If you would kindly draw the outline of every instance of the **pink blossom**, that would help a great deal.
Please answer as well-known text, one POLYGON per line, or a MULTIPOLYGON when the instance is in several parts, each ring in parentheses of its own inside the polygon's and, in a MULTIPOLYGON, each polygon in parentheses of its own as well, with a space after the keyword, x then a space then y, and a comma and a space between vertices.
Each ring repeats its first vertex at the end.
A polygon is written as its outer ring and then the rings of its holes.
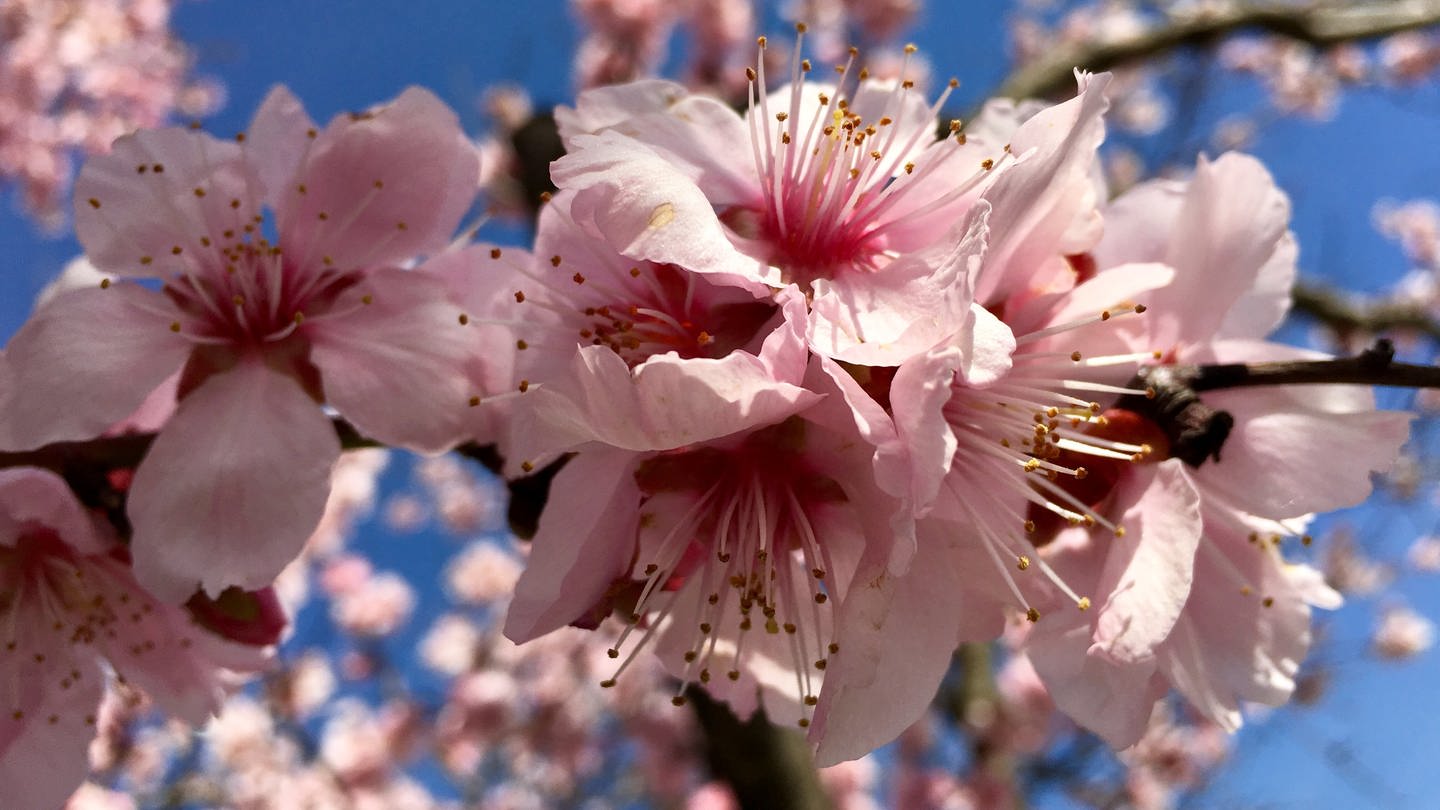
POLYGON ((271 92, 239 144, 184 130, 143 131, 119 140, 110 154, 90 160, 77 183, 77 231, 92 263, 119 280, 57 296, 23 327, 6 350, 17 390, 0 425, 0 445, 19 448, 94 435, 130 412, 162 381, 182 368, 178 407, 137 471, 129 499, 137 577, 165 599, 184 600, 198 585, 213 593, 231 585, 262 587, 293 557, 322 514, 339 443, 318 402, 328 402, 366 434, 391 444, 427 451, 441 450, 465 435, 474 386, 464 370, 473 348, 443 281, 396 267, 417 254, 441 251, 475 192, 475 155, 449 110, 425 90, 409 89, 390 105, 337 119, 319 131, 287 90, 271 92), (276 242, 266 236, 262 203, 275 211, 276 242), (165 282, 162 291, 135 282, 147 277, 165 282))
MULTIPOLYGON (((1155 460, 1175 451, 1186 463, 1164 461, 1198 509, 1199 521, 1174 532, 1164 548, 1177 554, 1185 539, 1193 551, 1193 569, 1169 591, 1182 600, 1159 612, 1153 599, 1126 605, 1124 591, 1114 590, 1097 617, 1092 636, 1071 637, 1075 649, 1063 653, 1064 638, 1042 628, 1029 638, 1030 654, 1061 707, 1120 747, 1138 739, 1165 682, 1175 687, 1207 718, 1229 731, 1239 727, 1241 700, 1276 705, 1289 698, 1299 664, 1308 649, 1311 606, 1335 607, 1340 600, 1309 567, 1286 563, 1279 549, 1284 538, 1302 538, 1308 513, 1355 504, 1370 494, 1370 473, 1386 468, 1407 436, 1407 415, 1376 413, 1369 393, 1332 386, 1208 392, 1203 402, 1235 417, 1223 445, 1191 457, 1132 412, 1128 418, 1155 460), (1146 644, 1123 656, 1106 643, 1106 614, 1126 633, 1152 626, 1146 644), (1070 699, 1077 689, 1103 689, 1124 701, 1099 712, 1095 701, 1070 699), (1097 667, 1080 686, 1065 663, 1078 654, 1097 667), (1141 685, 1129 680, 1137 663, 1146 665, 1141 685), (1348 459, 1343 467, 1330 463, 1337 453, 1348 459)), ((1287 229, 1288 203, 1261 167, 1247 157, 1227 155, 1212 163, 1202 160, 1189 184, 1151 183, 1137 187, 1107 210, 1107 233, 1094 254, 1100 268, 1159 260, 1176 271, 1173 283, 1137 295, 1155 314, 1116 325, 1114 334, 1134 337, 1130 345, 1180 362, 1221 363, 1315 356, 1259 341, 1286 313, 1296 253, 1287 229)), ((1145 463, 1121 468, 1114 503, 1101 511, 1119 516, 1126 486, 1143 487, 1141 502, 1160 495, 1161 475, 1142 485, 1145 463)), ((1152 564, 1140 570, 1146 587, 1158 585, 1163 571, 1152 564)), ((1090 554, 1090 564, 1114 564, 1114 545, 1107 552, 1090 554)), ((1062 571, 1076 571, 1055 553, 1051 561, 1062 571)), ((1097 280, 1119 271, 1102 269, 1097 280)))
POLYGON ((475 541, 453 559, 448 570, 447 583, 449 593, 460 602, 479 605, 497 603, 507 599, 513 591, 522 567, 521 562, 514 556, 491 542, 475 541))
MULTIPOLYGON (((857 569, 879 569, 908 557, 903 504, 877 490, 870 472, 874 445, 864 437, 884 434, 888 422, 863 407, 842 371, 818 364, 811 367, 806 387, 830 393, 828 399, 803 398, 760 420, 733 405, 721 410, 698 397, 711 389, 699 375, 647 391, 644 377, 664 355, 647 360, 628 384, 623 364, 609 392, 599 389, 599 373, 579 410, 603 425, 612 402, 638 401, 639 411, 654 414, 633 428, 625 446, 590 444, 558 474, 505 626, 509 638, 524 641, 570 622, 590 627, 617 606, 634 620, 609 651, 618 668, 603 684, 612 686, 651 641, 668 669, 683 680, 698 682, 746 716, 763 702, 772 721, 810 724, 826 665, 848 644, 843 629, 833 629, 831 599, 843 604, 857 569), (659 393, 671 403, 662 411, 652 407, 659 393), (703 402, 705 422, 691 424, 703 402)), ((868 643, 860 642, 851 655, 869 659, 868 643)), ((686 373, 697 374, 707 367, 691 360, 686 373)), ((794 321, 781 329, 798 339, 794 321)))
POLYGON ((187 86, 189 53, 169 30, 169 0, 90 0, 60 5, 50 0, 15 0, 0 8, 0 176, 19 185, 26 208, 50 229, 64 222, 62 207, 71 178, 73 151, 105 152, 114 138, 136 128, 158 126, 174 111, 201 117, 220 106, 224 89, 205 79, 187 86))
POLYGON ((973 203, 996 169, 1013 161, 999 144, 983 144, 959 134, 935 141, 934 118, 949 91, 928 106, 908 82, 860 81, 852 99, 833 86, 807 80, 811 64, 797 54, 791 66, 791 85, 770 93, 763 70, 752 71, 749 111, 741 118, 720 102, 663 82, 644 82, 582 94, 575 109, 556 113, 570 153, 551 172, 560 188, 574 191, 569 214, 628 259, 677 265, 716 281, 761 293, 795 283, 812 298, 807 336, 813 350, 850 362, 892 366, 964 326, 970 301, 966 277, 976 262, 984 231, 984 208, 973 203))
POLYGON ((383 572, 366 579, 356 586, 340 593, 332 606, 332 618, 339 627, 352 634, 370 637, 382 637, 391 634, 408 620, 414 607, 415 599, 414 591, 405 579, 391 572, 383 572))
POLYGON ((1384 611, 1372 639, 1372 648, 1375 654, 1384 659, 1398 661, 1409 660, 1433 647, 1435 636, 1435 626, 1430 620, 1406 607, 1391 607, 1384 611))
POLYGON ((1418 571, 1429 573, 1440 573, 1440 537, 1433 535, 1427 535, 1416 539, 1410 547, 1407 553, 1407 559, 1410 565, 1418 571))
POLYGON ((104 523, 83 510, 58 475, 31 467, 0 470, 0 626, 7 628, 0 638, 8 653, 0 661, 0 694, 5 702, 0 720, 0 780, 8 807, 46 809, 56 807, 80 784, 88 770, 86 750, 93 736, 108 666, 124 681, 142 689, 170 713, 196 725, 217 709, 232 671, 260 670, 267 658, 265 649, 229 643, 199 627, 185 610, 157 601, 137 583, 127 563, 125 549, 104 523))

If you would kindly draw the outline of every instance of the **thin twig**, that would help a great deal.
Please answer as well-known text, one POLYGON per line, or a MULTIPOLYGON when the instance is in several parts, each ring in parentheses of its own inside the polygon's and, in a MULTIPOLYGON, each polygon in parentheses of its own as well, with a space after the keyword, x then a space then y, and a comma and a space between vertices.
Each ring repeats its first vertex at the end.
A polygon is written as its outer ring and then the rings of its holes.
POLYGON ((1259 30, 1320 47, 1384 36, 1400 32, 1440 24, 1440 0, 1392 0, 1385 2, 1316 2, 1304 5, 1276 2, 1235 2, 1191 17, 1173 20, 1128 37, 1065 46, 1019 68, 1006 79, 993 96, 1009 98, 1045 98, 1074 89, 1073 69, 1079 67, 1097 72, 1148 60, 1183 47, 1208 45, 1226 35, 1246 30, 1259 30))

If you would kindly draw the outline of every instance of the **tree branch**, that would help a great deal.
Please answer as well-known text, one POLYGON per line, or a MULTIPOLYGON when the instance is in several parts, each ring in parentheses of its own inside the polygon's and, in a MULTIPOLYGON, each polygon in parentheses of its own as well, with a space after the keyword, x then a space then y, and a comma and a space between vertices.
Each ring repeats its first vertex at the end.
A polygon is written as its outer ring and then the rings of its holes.
POLYGON ((1369 333, 1378 333, 1393 329, 1411 330, 1440 341, 1440 323, 1423 307, 1411 304, 1381 301, 1370 303, 1358 303, 1326 287, 1302 283, 1296 285, 1292 293, 1294 311, 1313 317, 1337 331, 1361 331, 1369 333))
POLYGON ((821 787, 808 744, 803 736, 794 730, 773 726, 760 712, 744 723, 738 720, 726 705, 711 698, 703 689, 693 687, 687 690, 687 698, 698 720, 707 748, 706 753, 712 775, 728 784, 734 792, 739 805, 744 810, 759 810, 783 807, 798 810, 828 810, 832 804, 821 787))
POLYGON ((1008 98, 1045 98, 1074 89, 1073 69, 1077 67, 1098 72, 1154 58, 1185 46, 1205 46, 1226 35, 1245 30, 1258 30, 1321 47, 1384 36, 1440 23, 1440 0, 1393 0, 1389 2, 1316 2, 1300 5, 1272 2, 1235 2, 1192 18, 1174 20, 1122 39, 1070 45, 1058 49, 1014 71, 992 96, 1008 98))

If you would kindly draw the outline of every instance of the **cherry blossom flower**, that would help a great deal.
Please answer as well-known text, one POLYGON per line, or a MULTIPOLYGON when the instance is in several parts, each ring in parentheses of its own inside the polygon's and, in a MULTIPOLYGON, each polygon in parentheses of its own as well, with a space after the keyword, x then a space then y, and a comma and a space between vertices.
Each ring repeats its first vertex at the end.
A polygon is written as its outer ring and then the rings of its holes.
POLYGON ((0 779, 8 808, 46 810, 58 806, 83 780, 88 770, 87 752, 108 676, 140 688, 171 714, 197 725, 216 710, 233 673, 262 669, 268 657, 265 647, 233 643, 207 630, 186 609, 159 602, 138 583, 130 570, 125 549, 106 524, 83 510, 60 477, 46 470, 20 467, 0 471, 0 643, 5 651, 0 661, 0 779))
MULTIPOLYGON (((1121 411, 1132 443, 1146 447, 1139 462, 1099 476, 1109 491, 1070 490, 1108 515, 1122 513, 1134 486, 1144 490, 1133 503, 1161 506, 1155 517, 1174 524, 1181 511, 1164 491, 1183 493, 1189 521, 1167 532, 1163 555, 1173 562, 1168 574, 1152 562, 1137 570, 1135 585, 1111 590, 1092 626, 1076 625, 1074 636, 1038 628, 1029 641, 1030 656, 1062 709, 1121 748, 1143 734, 1153 701, 1173 685, 1209 720, 1230 731, 1239 727, 1241 701, 1278 705, 1288 699, 1310 640, 1310 608, 1339 606, 1339 598, 1310 567, 1286 562, 1280 550, 1283 538, 1309 539, 1304 533, 1309 513, 1353 505, 1370 494, 1370 474, 1388 468, 1407 436, 1408 415, 1376 412, 1369 392, 1337 386, 1207 391, 1204 405, 1223 410, 1233 422, 1214 445, 1194 453, 1181 446, 1182 436, 1135 411, 1121 411), (1147 642, 1122 655, 1107 637, 1107 626, 1147 642), (1150 588, 1163 588, 1167 599, 1133 599, 1150 588), (1330 463, 1337 453, 1347 459, 1345 466, 1330 463), (1085 678, 1075 667, 1084 660, 1085 678)), ((1288 226, 1289 203, 1257 161, 1231 153, 1212 163, 1202 159, 1191 181, 1143 183, 1108 208, 1106 236, 1096 248, 1097 280, 1116 273, 1106 268, 1158 261, 1175 271, 1174 282, 1134 295, 1156 313, 1117 324, 1112 331, 1135 348, 1146 347, 1169 363, 1220 363, 1315 357, 1313 353, 1261 341, 1284 316, 1295 271, 1295 247, 1288 226)), ((1119 546, 1084 536, 1078 558, 1113 571, 1119 546)), ((1056 569, 1073 570, 1055 556, 1056 569)), ((1141 517, 1142 534, 1151 521, 1141 517)))
POLYGON ((386 443, 426 451, 441 450, 465 436, 475 386, 466 371, 475 351, 460 307, 450 302, 445 281, 398 267, 418 254, 442 251, 475 192, 476 156, 450 111, 425 90, 409 89, 389 105, 337 119, 320 131, 289 92, 279 87, 264 102, 248 133, 231 143, 180 129, 145 131, 118 140, 110 154, 90 160, 77 182, 77 231, 91 262, 116 280, 57 296, 26 324, 6 348, 17 392, 0 421, 0 446, 25 448, 94 435, 129 413, 166 378, 181 370, 177 407, 137 471, 128 500, 137 577, 163 599, 180 601, 199 586, 213 593, 231 585, 259 588, 272 580, 320 519, 340 442, 318 402, 332 405, 363 432, 386 443), (272 235, 261 205, 274 210, 272 235))
POLYGON ((1401 661, 1410 659, 1433 647, 1435 636, 1435 626, 1431 621, 1407 607, 1397 606, 1385 610, 1373 635, 1372 648, 1376 655, 1386 660, 1401 661))
POLYGON ((961 327, 970 314, 966 276, 976 259, 985 210, 972 204, 997 169, 1012 159, 1000 145, 967 140, 956 121, 949 137, 936 141, 933 122, 949 91, 928 105, 908 81, 871 82, 852 54, 837 85, 808 81, 811 63, 799 57, 802 35, 791 66, 790 85, 770 93, 764 73, 764 41, 758 70, 751 70, 750 107, 742 118, 716 99, 690 94, 677 84, 654 81, 592 91, 581 96, 575 109, 556 112, 569 153, 551 171, 560 188, 575 192, 569 210, 576 222, 592 222, 614 251, 631 259, 680 266, 720 283, 760 292, 797 284, 811 299, 808 339, 813 350, 850 362, 893 366, 961 327), (856 80, 859 86, 849 97, 839 89, 856 80))
MULTIPOLYGON (((506 636, 521 642, 571 622, 588 627, 615 608, 632 620, 609 652, 619 665, 604 685, 613 685, 651 642, 668 669, 685 682, 697 682, 745 716, 763 703, 771 720, 809 725, 826 665, 848 644, 842 628, 833 628, 831 599, 842 604, 857 572, 879 569, 908 558, 904 502, 880 492, 873 479, 874 434, 883 437, 889 423, 877 409, 859 411, 870 421, 860 422, 854 408, 864 396, 837 367, 824 371, 818 363, 810 368, 807 389, 827 392, 826 400, 810 394, 760 421, 734 405, 724 412, 707 401, 709 386, 697 377, 656 388, 637 373, 631 390, 610 401, 594 396, 583 405, 588 415, 631 399, 650 417, 634 425, 622 445, 592 441, 559 472, 506 624, 506 636), (652 406, 655 396, 670 404, 662 411, 652 406)), ((609 417, 602 413, 587 421, 605 431, 609 417)), ((865 657, 870 650, 861 642, 853 654, 865 657)), ((799 338, 792 321, 789 340, 799 338)))

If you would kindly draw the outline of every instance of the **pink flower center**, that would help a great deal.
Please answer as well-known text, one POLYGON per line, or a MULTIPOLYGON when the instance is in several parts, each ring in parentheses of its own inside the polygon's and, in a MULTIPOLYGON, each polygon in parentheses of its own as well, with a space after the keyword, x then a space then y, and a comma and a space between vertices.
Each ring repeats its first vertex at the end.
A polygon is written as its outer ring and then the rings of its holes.
MULTIPOLYGON (((817 279, 833 279, 845 273, 881 271, 888 262, 891 232, 906 219, 903 211, 915 209, 911 190, 921 188, 916 182, 943 163, 940 152, 928 151, 923 166, 910 158, 935 139, 931 125, 896 120, 910 103, 914 83, 908 79, 897 82, 867 120, 842 93, 846 86, 869 80, 866 70, 855 71, 855 49, 846 64, 835 68, 840 75, 836 88, 804 83, 812 65, 799 57, 805 28, 800 25, 791 72, 790 97, 784 109, 772 111, 764 74, 764 37, 756 69, 746 71, 750 82, 749 119, 756 171, 761 181, 763 202, 760 210, 729 210, 721 216, 740 235, 762 240, 773 254, 762 258, 786 271, 785 281, 807 287, 817 279), (811 92, 818 105, 806 103, 811 92)), ((970 193, 996 164, 990 160, 967 179, 958 177, 937 196, 933 186, 923 207, 929 211, 970 193)), ((952 80, 924 119, 932 122, 957 82, 952 80)), ((954 148, 966 143, 957 120, 947 141, 954 148)), ((906 46, 907 58, 916 49, 906 46)))
POLYGON ((608 654, 617 659, 634 629, 643 627, 641 640, 635 644, 614 676, 601 684, 609 687, 643 648, 656 628, 677 611, 696 620, 694 627, 672 629, 688 638, 683 680, 709 683, 715 669, 738 681, 758 631, 783 641, 795 673, 799 701, 808 708, 817 704, 814 670, 822 670, 839 646, 829 640, 827 575, 831 560, 813 525, 816 511, 847 501, 837 482, 809 468, 799 454, 804 444, 804 421, 795 417, 750 435, 732 449, 708 448, 657 455, 640 465, 635 477, 650 507, 642 506, 641 533, 663 534, 658 542, 640 544, 641 589, 628 627, 608 654), (661 518, 654 510, 659 496, 685 495, 684 511, 661 518))
POLYGON ((279 342, 299 329, 307 317, 325 314, 337 294, 357 282, 358 276, 325 267, 315 270, 300 267, 278 247, 261 238, 254 243, 238 240, 215 247, 215 253, 204 257, 201 272, 179 274, 165 285, 164 291, 186 318, 176 330, 200 344, 260 348, 279 342))

